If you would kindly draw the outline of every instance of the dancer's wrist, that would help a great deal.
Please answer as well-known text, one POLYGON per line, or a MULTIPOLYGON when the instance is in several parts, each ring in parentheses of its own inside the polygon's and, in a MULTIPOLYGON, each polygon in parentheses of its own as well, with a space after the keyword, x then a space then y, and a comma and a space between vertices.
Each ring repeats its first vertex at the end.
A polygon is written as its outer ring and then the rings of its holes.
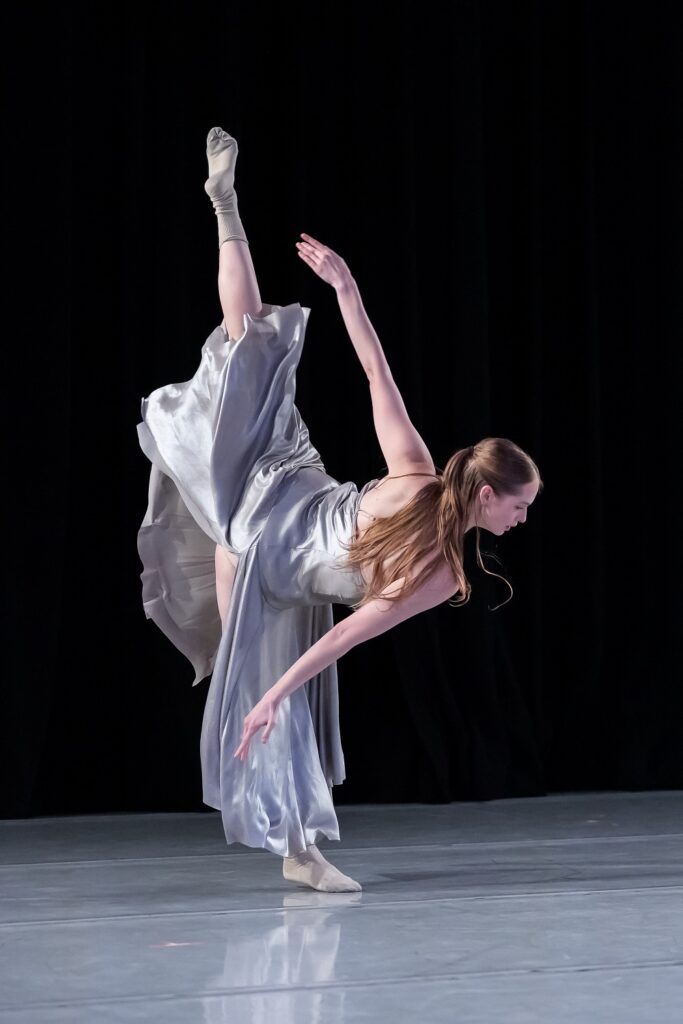
POLYGON ((357 291, 357 285, 355 280, 351 274, 347 274, 339 284, 334 287, 338 298, 351 294, 355 291, 357 291))
POLYGON ((279 704, 280 704, 285 697, 289 695, 283 683, 283 676, 267 692, 266 696, 279 704))
POLYGON ((267 692, 266 697, 274 702, 278 706, 296 690, 302 685, 305 680, 298 679, 295 672, 291 671, 293 667, 283 674, 280 678, 267 692))

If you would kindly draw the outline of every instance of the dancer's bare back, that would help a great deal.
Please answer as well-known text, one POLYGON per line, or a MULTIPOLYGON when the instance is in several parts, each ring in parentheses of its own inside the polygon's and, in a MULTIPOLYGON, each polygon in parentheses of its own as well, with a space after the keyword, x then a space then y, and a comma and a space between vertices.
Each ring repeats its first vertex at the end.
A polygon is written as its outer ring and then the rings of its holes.
MULTIPOLYGON (((419 464, 406 464, 402 473, 416 475, 388 474, 364 494, 362 503, 357 510, 356 528, 355 537, 361 538, 371 524, 377 520, 390 517, 402 509, 429 483, 436 479, 437 475, 433 462, 430 466, 426 462, 419 464)), ((417 572, 433 558, 433 552, 413 566, 413 572, 417 572)), ((361 575, 367 584, 372 570, 367 566, 361 566, 361 575)), ((390 564, 386 564, 385 569, 390 569, 390 564)))
POLYGON ((405 473, 424 474, 407 476, 390 474, 386 475, 365 494, 358 512, 356 537, 360 537, 376 518, 387 518, 399 511, 407 504, 429 483, 437 477, 435 467, 424 464, 412 466, 404 471, 405 473))

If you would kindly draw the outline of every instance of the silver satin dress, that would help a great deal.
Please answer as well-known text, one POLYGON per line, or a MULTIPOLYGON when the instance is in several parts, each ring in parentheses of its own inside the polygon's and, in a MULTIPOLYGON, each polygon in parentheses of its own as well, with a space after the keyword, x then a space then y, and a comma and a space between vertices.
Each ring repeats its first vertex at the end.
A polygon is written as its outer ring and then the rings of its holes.
POLYGON ((226 840, 290 856, 322 837, 339 840, 339 829, 330 789, 346 778, 339 728, 337 669, 334 663, 281 702, 277 723, 265 745, 255 736, 245 763, 232 757, 241 739, 243 720, 261 697, 312 644, 333 627, 332 603, 351 604, 361 598, 362 582, 359 572, 338 566, 353 532, 362 496, 378 479, 359 490, 353 482, 340 483, 328 475, 295 404, 295 380, 310 310, 297 303, 284 306, 264 304, 262 318, 245 314, 243 337, 230 340, 222 324, 214 330, 202 347, 200 365, 191 381, 161 387, 142 400, 142 421, 137 426, 140 446, 151 462, 148 508, 138 534, 144 612, 192 663, 195 684, 212 674, 204 712, 200 748, 204 803, 221 811, 226 840), (222 628, 218 610, 215 577, 215 548, 218 543, 238 556, 230 607, 222 628))

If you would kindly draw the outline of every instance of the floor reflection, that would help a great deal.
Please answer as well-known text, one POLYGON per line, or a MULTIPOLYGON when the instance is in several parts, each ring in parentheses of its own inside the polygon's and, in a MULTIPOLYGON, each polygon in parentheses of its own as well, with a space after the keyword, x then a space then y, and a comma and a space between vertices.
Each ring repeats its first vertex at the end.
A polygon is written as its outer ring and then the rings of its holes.
POLYGON ((280 921, 273 927, 271 915, 254 914, 251 928, 245 929, 245 921, 241 921, 239 938, 227 937, 222 972, 206 979, 206 995, 212 998, 203 1000, 205 1024, 234 1024, 234 993, 242 987, 264 989, 263 994, 254 991, 250 997, 250 1015, 245 1024, 321 1024, 343 1024, 346 992, 337 988, 314 993, 310 990, 322 983, 338 980, 336 966, 341 944, 345 914, 335 912, 362 903, 363 893, 321 893, 310 890, 287 893, 282 900, 283 911, 276 913, 280 921), (232 994, 221 997, 211 993, 228 987, 232 994))

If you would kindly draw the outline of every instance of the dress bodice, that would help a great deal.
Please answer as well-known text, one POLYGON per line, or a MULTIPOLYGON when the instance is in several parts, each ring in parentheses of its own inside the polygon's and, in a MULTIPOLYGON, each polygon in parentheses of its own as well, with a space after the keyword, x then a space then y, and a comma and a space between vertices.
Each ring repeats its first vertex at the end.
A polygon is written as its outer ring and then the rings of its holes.
POLYGON ((350 605, 360 600, 366 584, 357 569, 341 565, 355 531, 358 512, 363 496, 379 479, 370 481, 359 490, 353 482, 340 483, 323 471, 312 468, 304 468, 297 471, 281 489, 277 503, 271 512, 259 542, 259 559, 263 584, 268 601, 275 607, 337 603, 350 605))

